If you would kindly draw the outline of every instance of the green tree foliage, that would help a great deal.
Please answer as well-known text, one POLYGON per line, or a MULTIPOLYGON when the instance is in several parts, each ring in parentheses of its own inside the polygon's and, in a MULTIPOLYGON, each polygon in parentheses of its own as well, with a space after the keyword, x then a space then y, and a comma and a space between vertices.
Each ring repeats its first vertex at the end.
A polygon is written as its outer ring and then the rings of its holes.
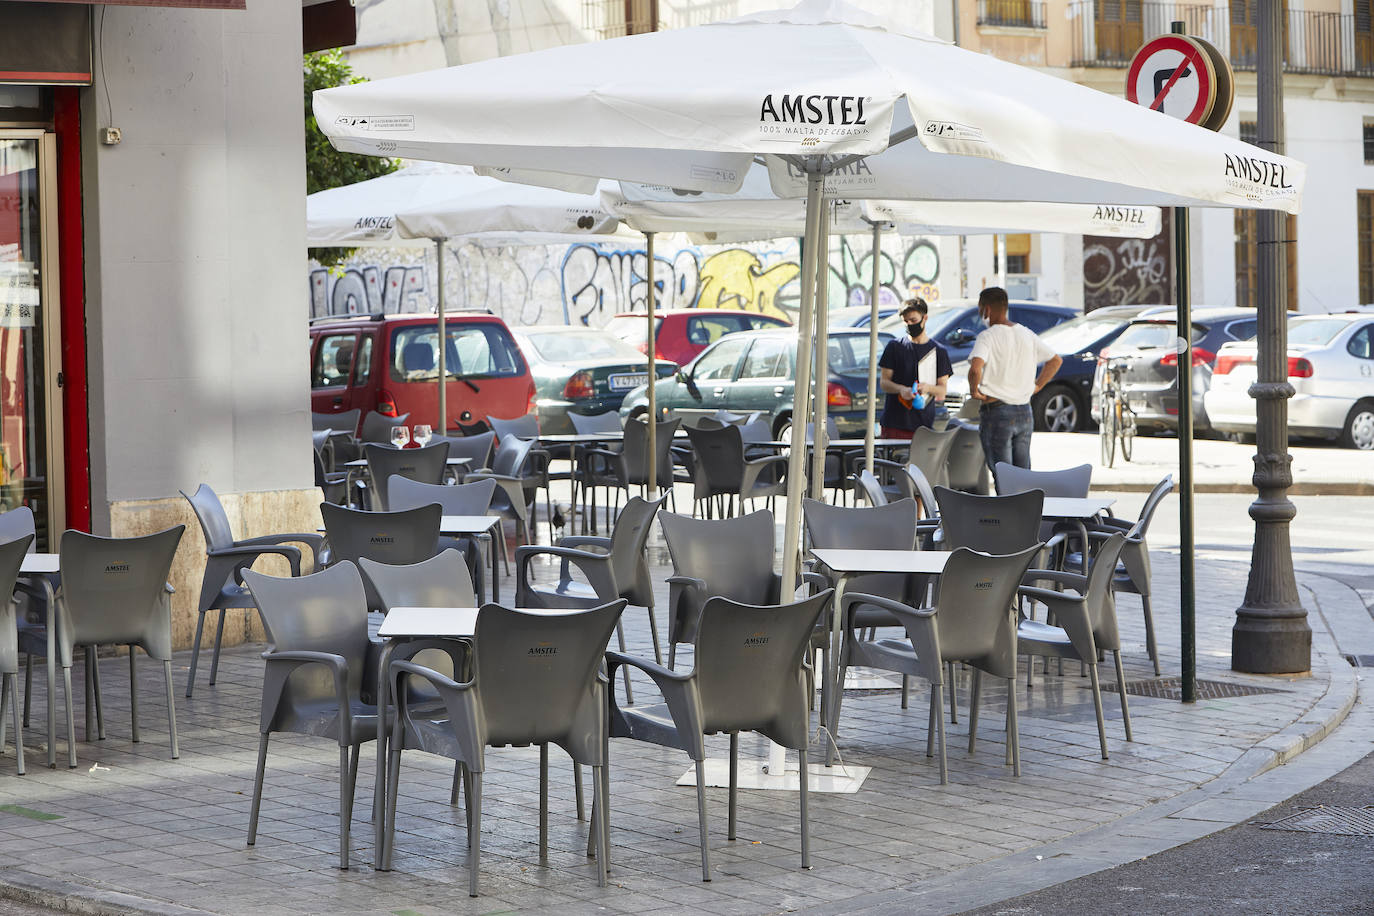
MULTIPOLYGON (((399 160, 341 152, 333 148, 319 128, 313 112, 312 99, 314 90, 364 82, 364 78, 355 76, 350 65, 339 49, 304 55, 304 95, 305 141, 308 194, 373 178, 395 171, 399 166, 399 160)), ((326 267, 336 266, 344 262, 355 249, 347 248, 311 248, 308 253, 326 267)))

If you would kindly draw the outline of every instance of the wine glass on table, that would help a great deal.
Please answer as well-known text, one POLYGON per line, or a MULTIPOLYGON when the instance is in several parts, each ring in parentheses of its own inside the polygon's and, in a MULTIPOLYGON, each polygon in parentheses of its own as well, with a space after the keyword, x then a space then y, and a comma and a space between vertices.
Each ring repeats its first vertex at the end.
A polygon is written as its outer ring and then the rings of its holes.
POLYGON ((414 426, 412 436, 413 440, 421 447, 427 446, 433 437, 433 431, 431 426, 427 424, 418 424, 414 426))
POLYGON ((410 435, 408 427, 402 425, 392 426, 391 433, 391 442, 394 447, 398 449, 404 448, 410 440, 410 435))

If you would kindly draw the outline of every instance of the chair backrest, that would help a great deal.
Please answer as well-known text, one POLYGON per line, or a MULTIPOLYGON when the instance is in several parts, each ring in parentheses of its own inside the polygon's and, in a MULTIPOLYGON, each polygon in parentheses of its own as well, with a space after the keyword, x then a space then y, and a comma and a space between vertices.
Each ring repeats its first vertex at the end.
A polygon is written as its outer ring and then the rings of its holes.
MULTIPOLYGON (((1086 587, 1083 594, 1095 645, 1091 648, 1116 651, 1121 647, 1111 589, 1118 562, 1123 550, 1130 543, 1123 533, 1113 533, 1101 544, 1092 558, 1086 587)), ((1076 645, 1081 654, 1090 647, 1076 645)))
POLYGON ((917 549, 917 508, 914 499, 903 499, 880 506, 837 506, 806 497, 802 502, 805 522, 811 545, 818 548, 840 548, 910 550, 917 549))
POLYGON ((468 471, 487 467, 491 458, 494 441, 496 437, 493 431, 488 430, 482 433, 459 436, 443 437, 449 445, 449 458, 469 458, 468 471))
POLYGON ((688 428, 687 433, 695 458, 695 491, 698 498, 708 495, 739 493, 743 485, 744 463, 743 440, 738 426, 728 425, 717 429, 697 428, 688 428))
POLYGON ((533 414, 527 414, 523 416, 509 419, 489 417, 487 421, 495 433, 499 444, 503 444, 509 438, 537 439, 540 433, 537 416, 533 414))
POLYGON ((719 407, 711 416, 712 419, 724 425, 738 425, 747 421, 749 415, 732 412, 719 407))
MULTIPOLYGON (((315 574, 298 577, 273 577, 245 569, 242 578, 252 594, 274 651, 312 651, 341 655, 346 662, 348 696, 355 698, 360 695, 369 646, 364 583, 355 564, 343 561, 315 574)), ((292 716, 292 711, 313 704, 338 705, 331 671, 321 665, 305 665, 292 673, 285 686, 274 727, 280 727, 280 720, 292 716)))
POLYGON ((486 726, 488 745, 526 745, 556 740, 577 760, 600 759, 606 719, 605 695, 597 686, 606 645, 627 602, 622 599, 585 611, 526 613, 494 604, 483 605, 476 618, 473 670, 486 726))
POLYGON ((724 597, 748 604, 764 604, 770 601, 775 577, 773 572, 775 535, 773 514, 765 509, 743 516, 720 520, 699 519, 673 513, 660 512, 659 520, 676 574, 702 579, 707 583, 707 595, 724 597))
POLYGON ((614 409, 602 413, 591 415, 582 415, 570 412, 568 416, 576 432, 580 434, 593 434, 611 432, 621 432, 622 426, 619 415, 614 409))
POLYGON ((1155 485, 1143 504, 1136 523, 1132 529, 1132 535, 1145 536, 1154 514, 1164 498, 1171 492, 1174 486, 1172 475, 1167 475, 1155 485))
POLYGON ((1016 677, 1017 622, 1014 601, 1022 579, 1041 547, 1039 541, 1030 547, 1005 555, 992 555, 960 547, 953 551, 940 578, 936 602, 936 621, 941 659, 947 661, 965 661, 994 676, 1008 678, 1016 677))
POLYGON ((64 665, 70 665, 72 645, 129 644, 142 646, 150 657, 160 660, 171 659, 170 599, 166 587, 170 571, 185 525, 178 525, 151 535, 129 538, 106 538, 70 529, 62 534, 59 563, 63 592, 58 607, 58 631, 64 665))
POLYGON ((35 536, 31 533, 0 542, 0 674, 18 674, 19 668, 15 606, 12 598, 26 553, 31 549, 35 536))
POLYGON ((949 428, 938 432, 929 427, 919 427, 913 433, 909 453, 909 463, 916 465, 935 486, 948 486, 948 459, 957 431, 949 428))
POLYGON ((387 612, 396 607, 477 607, 478 603, 465 559, 457 549, 448 549, 427 560, 415 564, 394 565, 363 558, 357 562, 364 580, 371 585, 381 601, 383 611, 387 612))
POLYGON ((662 503, 662 499, 651 501, 636 496, 629 499, 617 518, 611 537, 610 564, 622 597, 629 598, 636 606, 652 602, 652 586, 645 556, 645 547, 652 530, 652 522, 662 503))
POLYGON ((184 491, 180 491, 191 505, 200 524, 208 550, 219 550, 234 546, 234 538, 228 517, 216 493, 206 484, 201 484, 193 495, 187 495, 184 491))
POLYGON ((1041 489, 1047 497, 1084 498, 1088 496, 1091 482, 1092 464, 1087 464, 1056 470, 1034 470, 1017 467, 1006 462, 997 462, 994 471, 999 495, 1010 495, 1034 489, 1041 489))
MULTIPOLYGON (((32 510, 26 506, 18 506, 0 514, 0 541, 13 541, 28 535, 32 538, 36 535, 35 519, 32 510)), ((35 549, 35 540, 30 540, 29 553, 35 549)))
POLYGON ((926 517, 936 517, 938 509, 931 483, 919 467, 908 463, 896 479, 899 487, 905 496, 918 499, 926 517))
POLYGON ((488 479, 457 485, 430 484, 397 477, 391 480, 389 490, 389 505, 393 511, 413 509, 435 503, 442 507, 442 515, 482 516, 488 513, 496 487, 496 481, 488 479))
MULTIPOLYGON (((625 424, 622 457, 627 484, 635 485, 648 483, 648 421, 638 418, 633 418, 625 424)), ((664 488, 671 487, 673 483, 673 470, 671 450, 676 432, 682 421, 676 418, 671 420, 658 422, 655 434, 657 486, 664 488)))
POLYGON ((888 502, 888 498, 881 484, 871 472, 865 469, 859 472, 856 476, 859 489, 863 494, 870 506, 885 506, 888 502))
POLYGON ((718 596, 709 598, 702 609, 698 645, 710 648, 695 654, 692 676, 697 679, 704 733, 755 730, 789 749, 807 746, 808 694, 806 678, 801 666, 815 626, 835 594, 828 588, 802 601, 781 605, 749 605, 718 596))
MULTIPOLYGON (((828 440, 840 438, 840 434, 837 422, 833 417, 827 416, 826 421, 826 432, 828 440)), ((808 422, 806 426, 806 440, 809 442, 814 442, 814 422, 808 422)))
POLYGON ((1043 491, 1036 490, 1005 496, 983 496, 956 491, 936 486, 935 491, 945 542, 950 549, 965 547, 986 553, 1003 555, 1017 553, 1038 542, 1044 498, 1043 491))
POLYGON ((768 442, 773 440, 773 433, 767 417, 757 415, 752 415, 749 420, 739 426, 742 440, 746 444, 768 442))
POLYGON ((375 411, 370 411, 363 419, 359 436, 359 441, 366 442, 391 443, 391 431, 393 427, 407 424, 409 413, 394 417, 387 417, 375 411))
POLYGON ((1148 595, 1151 589, 1151 566, 1146 535, 1154 514, 1164 498, 1171 492, 1174 485, 1172 475, 1166 475, 1152 490, 1143 505, 1137 520, 1127 534, 1127 540, 1122 550, 1120 558, 1134 587, 1139 593, 1148 595))
POLYGON ((525 476, 526 465, 535 440, 520 438, 512 435, 501 438, 491 463, 492 472, 503 476, 518 477, 525 476))
POLYGON ((390 481, 397 477, 433 484, 442 483, 449 451, 449 443, 444 441, 413 449, 399 449, 372 443, 364 445, 364 452, 369 468, 375 507, 382 510, 390 508, 388 497, 390 481))
POLYGON ((351 410, 334 413, 324 413, 312 412, 312 429, 316 431, 327 430, 333 430, 337 432, 345 432, 351 436, 357 434, 359 421, 362 411, 356 408, 351 410))
POLYGON ((323 502, 321 511, 334 562, 347 560, 355 562, 364 557, 394 565, 408 565, 431 558, 438 552, 439 532, 443 511, 437 503, 401 511, 360 511, 323 502))
POLYGON ((951 424, 949 428, 955 431, 947 462, 948 486, 953 489, 985 495, 989 492, 988 470, 978 428, 973 426, 951 424))

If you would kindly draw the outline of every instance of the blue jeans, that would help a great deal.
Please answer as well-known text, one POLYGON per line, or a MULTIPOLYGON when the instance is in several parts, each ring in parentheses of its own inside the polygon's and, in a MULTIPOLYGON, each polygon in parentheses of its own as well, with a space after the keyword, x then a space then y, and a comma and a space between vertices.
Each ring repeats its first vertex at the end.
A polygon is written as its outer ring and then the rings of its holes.
POLYGON ((980 437, 987 465, 996 479, 996 463, 1005 462, 1021 468, 1031 468, 1030 443, 1033 426, 1032 412, 1029 405, 1013 405, 997 403, 980 408, 980 437))

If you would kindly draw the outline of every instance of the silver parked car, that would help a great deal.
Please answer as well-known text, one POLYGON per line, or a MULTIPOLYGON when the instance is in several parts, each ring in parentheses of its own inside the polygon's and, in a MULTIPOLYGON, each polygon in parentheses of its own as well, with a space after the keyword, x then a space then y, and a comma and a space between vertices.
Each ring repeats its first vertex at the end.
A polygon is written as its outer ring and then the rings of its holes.
MULTIPOLYGON (((1288 320, 1288 380, 1296 392, 1287 405, 1290 435, 1338 438, 1345 447, 1374 451, 1374 312, 1353 312, 1327 315, 1294 315, 1288 320)), ((1247 388, 1256 380, 1257 347, 1254 341, 1225 344, 1218 353, 1211 385, 1205 396, 1206 410, 1215 430, 1249 436, 1256 431, 1256 408, 1247 388)))

